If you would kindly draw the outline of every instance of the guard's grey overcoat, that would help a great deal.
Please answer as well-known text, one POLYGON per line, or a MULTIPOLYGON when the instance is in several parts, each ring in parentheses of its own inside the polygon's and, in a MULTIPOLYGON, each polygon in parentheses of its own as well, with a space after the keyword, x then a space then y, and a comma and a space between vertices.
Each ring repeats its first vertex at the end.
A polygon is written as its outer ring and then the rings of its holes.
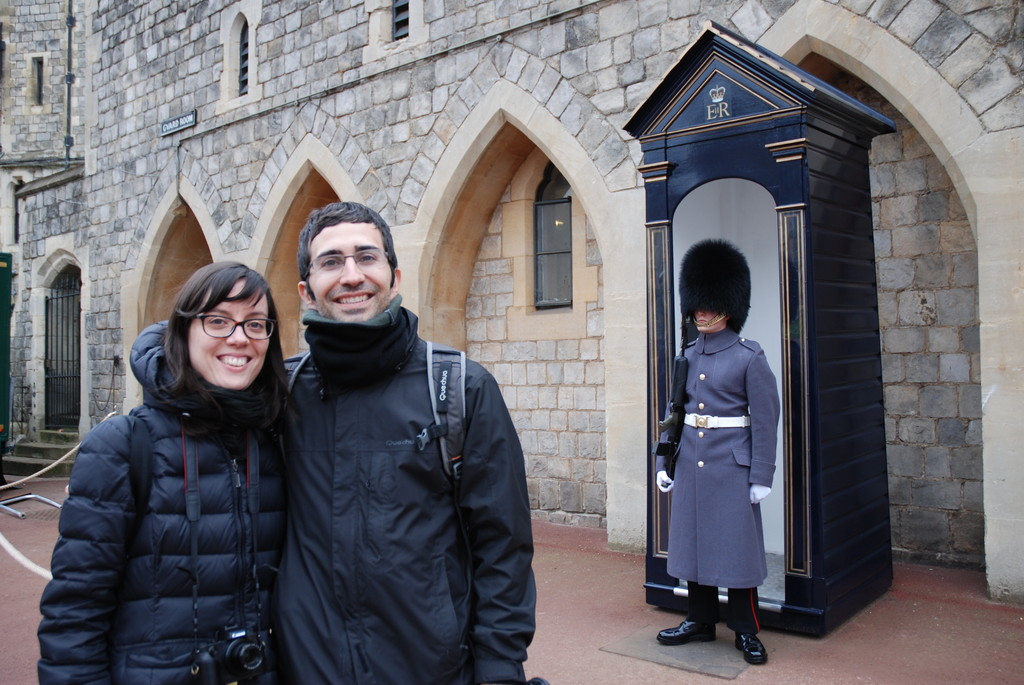
MULTIPOLYGON (((725 417, 751 416, 750 428, 698 428, 684 425, 675 472, 675 484, 671 494, 670 522, 667 571, 674 577, 706 585, 730 588, 758 587, 767 577, 760 506, 749 503, 750 484, 771 486, 775 469, 778 419, 781 410, 775 378, 760 345, 728 329, 706 336, 702 334, 684 351, 689 364, 685 413, 725 417)), ((658 457, 657 471, 665 468, 665 457, 658 457)))

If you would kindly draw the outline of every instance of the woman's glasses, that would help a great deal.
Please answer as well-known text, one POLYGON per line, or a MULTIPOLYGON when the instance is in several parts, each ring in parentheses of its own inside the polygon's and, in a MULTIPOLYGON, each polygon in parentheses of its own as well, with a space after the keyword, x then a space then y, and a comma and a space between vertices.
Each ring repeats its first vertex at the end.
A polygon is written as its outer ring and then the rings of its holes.
POLYGON ((240 326, 245 336, 252 340, 265 340, 271 336, 274 328, 275 321, 269 319, 259 318, 249 319, 242 321, 238 321, 219 315, 205 314, 194 317, 200 320, 205 334, 215 338, 227 338, 231 336, 236 328, 240 326))

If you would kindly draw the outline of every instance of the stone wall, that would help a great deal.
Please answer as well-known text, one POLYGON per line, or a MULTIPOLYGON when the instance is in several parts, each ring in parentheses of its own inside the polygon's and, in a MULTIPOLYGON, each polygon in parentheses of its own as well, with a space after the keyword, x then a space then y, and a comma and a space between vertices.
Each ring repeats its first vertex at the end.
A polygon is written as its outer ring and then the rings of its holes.
POLYGON ((871 152, 880 320, 882 327, 883 373, 894 550, 909 557, 976 566, 983 564, 982 438, 976 244, 961 204, 949 178, 917 132, 889 106, 880 107, 897 122, 898 132, 875 139, 871 152))
MULTIPOLYGON (((250 256, 259 250, 257 227, 268 211, 268 196, 305 136, 315 137, 360 195, 402 231, 420 231, 427 186, 444 186, 442 158, 485 95, 499 82, 511 84, 587 151, 610 192, 637 188, 638 147, 622 131, 623 124, 709 18, 757 42, 785 15, 811 3, 806 0, 628 0, 560 1, 423 0, 418 7, 422 20, 406 42, 391 44, 369 28, 388 2, 174 0, 165 3, 103 2, 79 26, 92 33, 96 53, 87 79, 97 119, 85 180, 59 202, 79 202, 75 216, 50 215, 51 194, 25 201, 28 225, 18 280, 15 359, 30 361, 38 344, 37 307, 26 289, 60 250, 70 250, 84 270, 91 420, 97 420, 123 388, 122 305, 140 294, 119 292, 123 277, 152 244, 163 197, 183 187, 212 225, 216 256, 250 256), (261 11, 253 45, 260 58, 251 85, 262 84, 263 100, 228 106, 220 89, 222 27, 243 5, 261 11), (198 113, 197 127, 172 136, 158 136, 159 122, 194 108, 198 113)), ((894 548, 907 556, 978 566, 981 562, 981 456, 977 256, 965 210, 935 152, 891 105, 877 97, 871 103, 898 122, 899 133, 877 140, 872 154, 894 548)), ((491 223, 466 305, 470 352, 490 367, 501 382, 528 450, 531 500, 547 517, 584 525, 606 525, 606 437, 605 421, 603 284, 616 265, 603 263, 590 229, 590 264, 601 266, 600 295, 585 311, 590 327, 575 340, 501 340, 499 302, 510 287, 502 258, 486 250, 502 226, 491 223)), ((1024 113, 1022 15, 1014 0, 979 3, 962 0, 833 0, 828 2, 887 32, 933 67, 991 132, 1019 126, 1024 113)), ((19 16, 41 4, 57 14, 47 41, 57 47, 65 34, 59 3, 14 0, 19 16)), ((41 115, 38 133, 62 141, 63 130, 41 115)), ((644 366, 645 340, 630 346, 638 367, 644 366)), ((640 226, 614 226, 613 231, 636 231, 640 226)), ((606 230, 599 215, 586 220, 606 230)), ((34 128, 18 134, 32 141, 34 128)))
MULTIPOLYGON (((509 341, 505 324, 514 302, 515 280, 512 263, 502 248, 503 224, 500 210, 491 222, 478 256, 466 308, 467 354, 488 368, 501 386, 524 450, 531 507, 538 518, 555 522, 592 527, 606 526, 605 384, 602 337, 603 333, 601 302, 574 302, 574 307, 586 306, 585 333, 575 339, 545 339, 543 327, 537 326, 536 339, 509 341)), ((587 230, 583 249, 587 266, 600 266, 600 253, 592 232, 587 230)))
MULTIPOLYGON (((3 123, 2 143, 6 162, 22 159, 33 160, 61 158, 65 155, 66 116, 68 111, 66 75, 68 70, 67 2, 53 0, 8 0, 0 10, 6 48, 3 54, 3 93, 2 97, 3 123), (42 60, 42 82, 41 103, 37 105, 37 87, 34 63, 37 58, 42 60)), ((78 145, 82 144, 83 82, 89 67, 84 62, 85 28, 79 18, 72 32, 72 57, 71 72, 75 74, 71 102, 72 124, 71 134, 78 145)), ((72 156, 80 156, 81 150, 72 148, 72 156)))

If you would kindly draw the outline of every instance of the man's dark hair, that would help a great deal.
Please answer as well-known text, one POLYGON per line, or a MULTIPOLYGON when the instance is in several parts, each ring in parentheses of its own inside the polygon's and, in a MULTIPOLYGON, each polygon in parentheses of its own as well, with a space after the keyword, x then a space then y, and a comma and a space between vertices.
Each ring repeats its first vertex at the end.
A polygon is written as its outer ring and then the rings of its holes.
POLYGON ((312 256, 310 252, 310 246, 315 237, 326 228, 343 223, 372 223, 381 233, 385 253, 394 278, 394 272, 397 267, 397 259, 390 227, 376 211, 362 204, 353 202, 336 202, 313 211, 309 216, 300 233, 298 244, 297 259, 300 281, 307 281, 310 273, 312 256))
MULTIPOLYGON (((182 286, 169 319, 164 339, 164 354, 172 380, 166 391, 177 399, 194 393, 212 406, 218 406, 192 364, 189 353, 189 332, 195 318, 223 302, 249 302, 266 297, 268 308, 268 318, 277 322, 277 311, 268 283, 258 272, 238 262, 216 262, 200 268, 182 286), (229 296, 240 280, 243 286, 235 296, 229 296)), ((284 368, 279 326, 275 324, 262 368, 249 390, 265 398, 267 427, 282 413, 287 393, 287 376, 284 368)))

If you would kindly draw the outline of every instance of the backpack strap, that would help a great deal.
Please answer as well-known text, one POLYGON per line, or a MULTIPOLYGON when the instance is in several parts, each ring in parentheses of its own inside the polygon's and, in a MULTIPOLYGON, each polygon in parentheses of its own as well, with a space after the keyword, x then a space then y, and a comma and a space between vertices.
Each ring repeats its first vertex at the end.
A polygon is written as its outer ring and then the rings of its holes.
POLYGON ((148 429, 144 422, 136 416, 127 415, 130 428, 130 448, 129 479, 135 505, 136 519, 136 528, 147 509, 152 485, 152 440, 148 429))
POLYGON ((311 351, 306 351, 300 359, 296 363, 289 373, 287 388, 288 395, 290 395, 300 371, 309 359, 311 355, 311 351))
POLYGON ((450 478, 457 483, 461 476, 462 456, 465 437, 465 352, 427 341, 427 380, 434 422, 417 435, 417 448, 422 451, 432 440, 442 438, 439 442, 443 469, 450 478))
POLYGON ((149 430, 144 421, 129 413, 126 417, 129 429, 129 471, 128 476, 134 504, 135 517, 128 544, 136 537, 143 518, 148 508, 152 484, 152 440, 149 430))

